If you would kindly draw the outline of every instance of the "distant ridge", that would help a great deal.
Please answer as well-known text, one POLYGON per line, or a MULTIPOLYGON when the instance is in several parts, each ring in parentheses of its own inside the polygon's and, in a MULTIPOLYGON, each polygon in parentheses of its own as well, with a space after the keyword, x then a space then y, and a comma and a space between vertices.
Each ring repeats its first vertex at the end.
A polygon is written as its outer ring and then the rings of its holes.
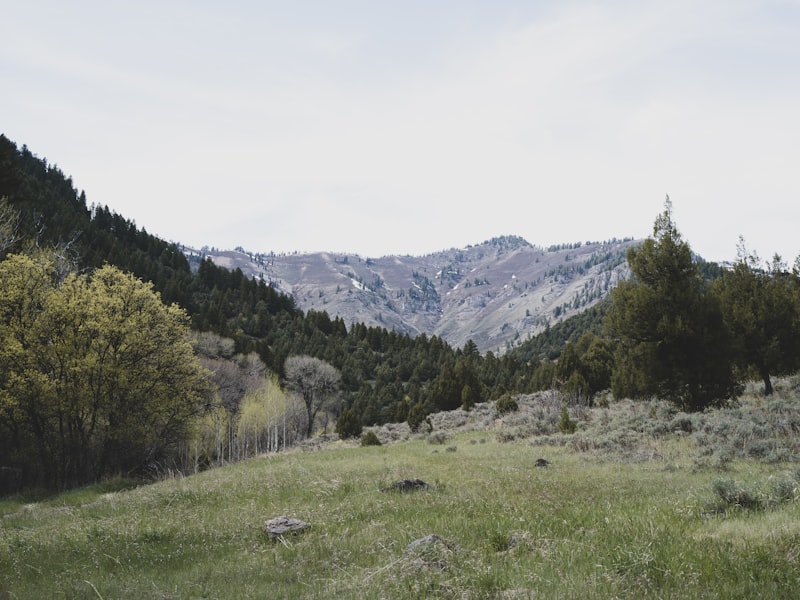
POLYGON ((639 242, 630 238, 600 242, 577 242, 544 247, 536 246, 519 236, 497 236, 478 244, 419 256, 397 255, 369 258, 353 254, 325 252, 282 254, 248 252, 242 247, 229 251, 183 248, 191 264, 197 266, 202 258, 210 258, 215 264, 270 283, 280 291, 292 295, 299 309, 325 311, 332 317, 339 316, 349 325, 357 322, 415 335, 439 336, 454 347, 461 347, 471 339, 481 351, 505 352, 554 324, 595 304, 629 274, 625 258, 627 249, 639 242))

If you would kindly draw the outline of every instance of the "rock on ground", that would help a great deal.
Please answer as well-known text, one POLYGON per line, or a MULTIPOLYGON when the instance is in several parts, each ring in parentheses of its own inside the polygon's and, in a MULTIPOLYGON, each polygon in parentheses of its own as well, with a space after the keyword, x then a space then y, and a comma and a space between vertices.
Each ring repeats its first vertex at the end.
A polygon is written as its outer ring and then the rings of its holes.
POLYGON ((264 528, 267 535, 274 540, 278 540, 288 534, 295 535, 301 533, 309 528, 310 524, 298 519, 284 516, 280 516, 266 521, 264 528))

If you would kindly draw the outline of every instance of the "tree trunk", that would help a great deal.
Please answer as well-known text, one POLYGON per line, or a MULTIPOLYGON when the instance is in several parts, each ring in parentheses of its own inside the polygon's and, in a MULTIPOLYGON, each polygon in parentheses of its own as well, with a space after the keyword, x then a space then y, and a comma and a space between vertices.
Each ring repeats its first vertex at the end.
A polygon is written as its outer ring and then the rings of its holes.
POLYGON ((311 410, 307 410, 307 424, 306 437, 310 439, 313 433, 314 417, 312 414, 311 410))
POLYGON ((768 369, 765 367, 760 367, 760 373, 762 377, 765 386, 764 391, 764 396, 771 396, 774 390, 772 386, 768 369))
POLYGON ((313 433, 313 429, 316 413, 313 403, 314 403, 314 397, 309 393, 304 394, 304 402, 306 407, 307 415, 307 424, 306 437, 310 439, 313 433))

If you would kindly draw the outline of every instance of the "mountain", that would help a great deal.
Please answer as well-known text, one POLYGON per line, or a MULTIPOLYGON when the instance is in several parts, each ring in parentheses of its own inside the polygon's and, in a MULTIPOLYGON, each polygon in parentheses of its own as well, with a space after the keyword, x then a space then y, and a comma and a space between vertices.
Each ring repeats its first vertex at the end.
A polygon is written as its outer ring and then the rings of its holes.
POLYGON ((280 291, 291 296, 300 310, 324 311, 348 324, 361 323, 415 336, 422 333, 439 336, 453 347, 461 347, 471 339, 480 351, 505 352, 549 327, 594 305, 629 274, 625 258, 627 249, 639 242, 631 239, 566 244, 545 248, 533 245, 518 236, 502 236, 460 249, 450 249, 422 256, 386 256, 379 258, 364 258, 354 254, 318 253, 296 254, 252 253, 240 248, 233 251, 183 248, 191 264, 198 265, 202 259, 210 259, 216 265, 232 270, 240 269, 247 276, 266 281, 280 291))

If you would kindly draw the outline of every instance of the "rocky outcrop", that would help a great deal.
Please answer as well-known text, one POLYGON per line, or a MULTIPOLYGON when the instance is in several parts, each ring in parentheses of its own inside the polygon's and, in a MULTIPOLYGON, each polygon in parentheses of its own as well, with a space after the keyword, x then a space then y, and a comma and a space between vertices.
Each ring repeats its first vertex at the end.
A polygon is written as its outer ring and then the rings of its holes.
POLYGON ((499 353, 554 324, 591 306, 607 294, 620 280, 629 277, 625 255, 633 240, 577 243, 547 248, 537 247, 518 237, 504 236, 461 249, 451 249, 424 256, 386 256, 379 258, 363 258, 357 255, 329 253, 301 254, 258 254, 243 252, 184 249, 193 264, 199 264, 200 256, 210 257, 216 264, 232 269, 240 268, 245 274, 268 282, 284 293, 291 295, 301 310, 325 311, 332 317, 341 317, 346 324, 361 323, 415 336, 423 333, 440 337, 453 347, 461 347, 471 339, 482 353, 489 350, 499 353))

